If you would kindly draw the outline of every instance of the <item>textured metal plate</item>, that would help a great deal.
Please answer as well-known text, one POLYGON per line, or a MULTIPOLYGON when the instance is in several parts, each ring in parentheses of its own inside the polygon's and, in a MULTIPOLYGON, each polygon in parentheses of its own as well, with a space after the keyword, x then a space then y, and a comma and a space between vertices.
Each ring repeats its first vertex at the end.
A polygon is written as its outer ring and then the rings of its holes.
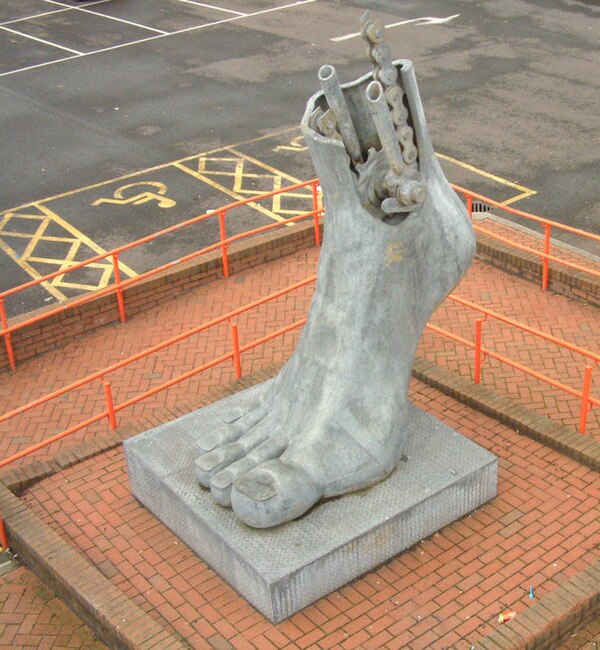
POLYGON ((124 442, 132 491, 136 497, 242 595, 273 622, 279 621, 385 561, 496 496, 497 458, 436 419, 415 407, 411 407, 410 429, 404 458, 388 479, 368 489, 321 503, 299 519, 274 529, 254 530, 239 522, 232 512, 215 504, 209 492, 198 486, 193 473, 193 461, 197 454, 196 433, 217 426, 226 401, 234 403, 265 388, 258 386, 149 431, 124 442))

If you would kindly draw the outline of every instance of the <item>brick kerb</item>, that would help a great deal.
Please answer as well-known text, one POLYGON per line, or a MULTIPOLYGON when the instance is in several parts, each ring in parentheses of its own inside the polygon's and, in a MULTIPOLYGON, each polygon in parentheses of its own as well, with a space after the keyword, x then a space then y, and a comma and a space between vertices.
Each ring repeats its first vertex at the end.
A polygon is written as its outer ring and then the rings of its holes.
POLYGON ((417 358, 413 367, 413 374, 416 378, 467 405, 509 426, 521 434, 530 437, 595 470, 600 472, 600 442, 588 436, 576 433, 564 426, 559 425, 544 415, 536 413, 507 396, 501 396, 488 389, 422 358, 417 358))
MULTIPOLYGON (((540 258, 533 254, 513 248, 483 233, 477 233, 477 254, 479 259, 501 270, 541 284, 543 266, 540 258)), ((553 292, 600 307, 600 280, 577 270, 551 263, 549 271, 549 287, 553 292)))
POLYGON ((111 648, 143 650, 152 646, 154 637, 162 635, 172 649, 185 650, 190 648, 171 634, 167 634, 163 628, 114 586, 88 561, 64 541, 5 486, 0 483, 0 510, 3 514, 11 549, 83 620, 88 624, 101 640, 111 648), (108 604, 119 609, 119 615, 103 613, 108 604))
POLYGON ((559 586, 549 594, 518 614, 516 618, 501 627, 474 645, 477 650, 491 647, 495 644, 506 650, 552 650, 586 619, 595 620, 592 618, 600 615, 600 559, 596 562, 559 586), (514 638, 516 632, 519 638, 514 638))

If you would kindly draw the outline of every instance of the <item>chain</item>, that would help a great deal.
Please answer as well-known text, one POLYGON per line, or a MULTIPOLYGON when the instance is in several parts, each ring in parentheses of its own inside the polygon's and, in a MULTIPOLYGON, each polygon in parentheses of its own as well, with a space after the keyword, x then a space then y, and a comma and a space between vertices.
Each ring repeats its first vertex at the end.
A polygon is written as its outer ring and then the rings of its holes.
POLYGON ((383 42, 384 24, 378 19, 373 19, 368 11, 361 18, 361 35, 368 45, 367 54, 373 65, 373 78, 381 83, 384 89, 385 97, 389 107, 404 161, 411 169, 416 170, 418 153, 414 140, 414 130, 407 124, 408 112, 404 100, 404 91, 398 83, 398 71, 392 62, 390 46, 383 42))

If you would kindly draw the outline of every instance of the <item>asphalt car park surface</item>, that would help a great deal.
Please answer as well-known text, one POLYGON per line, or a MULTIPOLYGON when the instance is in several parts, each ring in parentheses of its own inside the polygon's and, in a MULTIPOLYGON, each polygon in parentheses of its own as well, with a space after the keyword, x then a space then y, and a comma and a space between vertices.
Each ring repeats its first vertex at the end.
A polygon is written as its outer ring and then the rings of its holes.
MULTIPOLYGON (((239 198, 315 175, 298 128, 307 98, 318 89, 317 70, 324 63, 334 64, 342 81, 349 81, 369 69, 364 43, 357 35, 360 14, 368 8, 388 26, 386 37, 396 58, 409 58, 414 62, 433 142, 450 180, 516 206, 590 231, 600 232, 598 133, 599 4, 575 0, 505 0, 493 3, 458 0, 301 0, 221 0, 205 3, 189 0, 4 0, 0 8, 0 166, 2 173, 0 205, 0 291, 239 198)), ((122 256, 123 273, 133 276, 159 261, 169 261, 215 238, 217 224, 208 224, 122 256)), ((109 282, 110 270, 100 268, 33 290, 7 303, 11 313, 18 313, 109 282)), ((271 206, 265 211, 246 209, 228 223, 231 233, 274 220, 283 213, 271 206)), ((291 210, 302 209, 303 197, 291 210)), ((600 253, 589 243, 588 252, 600 253)))

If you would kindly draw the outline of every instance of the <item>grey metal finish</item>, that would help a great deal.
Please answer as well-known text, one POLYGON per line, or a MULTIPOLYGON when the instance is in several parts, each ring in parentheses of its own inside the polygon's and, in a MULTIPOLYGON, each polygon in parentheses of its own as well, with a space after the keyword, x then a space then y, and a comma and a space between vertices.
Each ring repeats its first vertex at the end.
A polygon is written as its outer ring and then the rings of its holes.
POLYGON ((133 494, 243 596, 273 622, 278 622, 388 559, 492 498, 496 495, 497 460, 493 455, 423 411, 409 404, 405 420, 397 425, 407 437, 402 460, 386 481, 339 499, 324 501, 301 518, 274 529, 256 530, 243 525, 231 511, 217 505, 207 490, 197 489, 193 459, 200 448, 202 432, 217 427, 223 410, 260 399, 271 382, 267 382, 139 435, 124 443, 133 494))
POLYGON ((333 66, 325 65, 319 69, 319 78, 330 109, 334 115, 341 134, 342 140, 353 162, 362 162, 362 156, 360 146, 354 125, 351 119, 345 99, 343 95, 337 74, 333 66))
MULTIPOLYGON (((319 500, 360 490, 389 476, 403 453, 408 425, 408 386, 416 348, 424 327, 437 305, 447 296, 470 265, 475 249, 475 239, 468 213, 447 182, 434 155, 411 62, 394 61, 394 75, 384 75, 386 99, 381 84, 368 75, 341 87, 342 100, 332 91, 336 106, 328 106, 325 91, 310 98, 301 126, 322 186, 326 210, 324 244, 320 259, 317 285, 305 327, 293 356, 273 381, 253 398, 240 397, 232 406, 222 405, 213 426, 201 432, 195 464, 199 483, 210 489, 218 504, 231 507, 242 522, 257 528, 273 527, 301 516, 319 500), (398 142, 407 150, 415 145, 419 156, 407 165, 398 142), (339 115, 341 136, 324 116, 339 115), (405 111, 412 126, 404 123, 398 104, 406 99, 405 111), (360 149, 363 163, 357 162, 356 140, 360 149), (347 122, 353 125, 352 135, 348 135, 347 122)), ((365 31, 377 40, 375 61, 386 69, 391 66, 376 24, 364 19, 365 31)), ((321 77, 330 82, 336 73, 327 67, 321 77)))
POLYGON ((374 80, 370 82, 366 89, 366 94, 370 111, 374 121, 382 147, 388 161, 390 168, 397 174, 401 174, 407 172, 407 166, 403 159, 398 140, 394 128, 392 117, 383 93, 383 89, 380 83, 374 80))

